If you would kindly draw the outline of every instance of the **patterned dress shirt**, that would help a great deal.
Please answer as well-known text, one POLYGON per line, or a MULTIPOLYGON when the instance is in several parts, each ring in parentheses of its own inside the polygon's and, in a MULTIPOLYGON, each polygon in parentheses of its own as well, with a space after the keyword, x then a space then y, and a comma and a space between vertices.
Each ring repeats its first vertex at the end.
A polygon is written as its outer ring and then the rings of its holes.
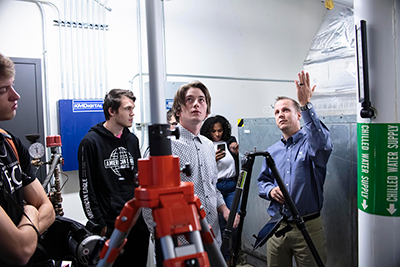
POLYGON ((211 226, 216 236, 216 240, 219 246, 222 244, 221 235, 218 220, 218 213, 217 208, 225 203, 222 195, 216 187, 218 171, 215 159, 215 152, 213 144, 209 139, 201 135, 194 135, 183 127, 179 125, 178 126, 180 133, 180 139, 171 139, 172 155, 180 157, 180 167, 183 168, 186 163, 190 163, 191 173, 190 178, 181 172, 181 180, 187 182, 193 182, 195 194, 199 197, 206 212, 206 217, 207 221, 211 226))

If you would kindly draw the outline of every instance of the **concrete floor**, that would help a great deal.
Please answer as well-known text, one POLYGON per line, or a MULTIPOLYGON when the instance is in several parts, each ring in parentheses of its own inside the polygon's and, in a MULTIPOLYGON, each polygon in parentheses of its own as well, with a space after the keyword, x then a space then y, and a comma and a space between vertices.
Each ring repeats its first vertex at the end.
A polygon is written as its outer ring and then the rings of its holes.
MULTIPOLYGON (((150 238, 149 247, 149 251, 148 258, 147 267, 156 267, 155 260, 155 258, 153 258, 154 252, 154 245, 150 245, 152 244, 152 240, 150 238)), ((244 263, 246 264, 237 264, 236 267, 257 267, 254 265, 252 265, 248 263, 244 263)), ((250 260, 249 258, 248 260, 250 260)))

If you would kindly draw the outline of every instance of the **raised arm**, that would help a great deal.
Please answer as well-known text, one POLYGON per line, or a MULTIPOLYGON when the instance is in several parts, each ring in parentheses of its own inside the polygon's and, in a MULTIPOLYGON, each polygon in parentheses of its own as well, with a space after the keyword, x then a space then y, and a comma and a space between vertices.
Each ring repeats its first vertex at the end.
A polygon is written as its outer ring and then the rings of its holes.
MULTIPOLYGON (((331 142, 329 129, 320 121, 316 113, 314 108, 312 108, 302 112, 302 116, 305 123, 304 128, 308 136, 308 140, 310 147, 310 156, 317 165, 325 166, 333 147, 332 140, 331 142)), ((310 102, 316 86, 310 87, 310 79, 309 74, 303 71, 298 74, 299 80, 295 82, 297 91, 297 95, 300 105, 303 106, 310 102)))
POLYGON ((295 80, 297 95, 297 96, 300 106, 304 106, 306 104, 311 101, 311 98, 313 94, 316 87, 316 85, 314 85, 311 89, 310 84, 310 78, 308 73, 304 73, 304 71, 301 71, 298 75, 299 80, 295 80))

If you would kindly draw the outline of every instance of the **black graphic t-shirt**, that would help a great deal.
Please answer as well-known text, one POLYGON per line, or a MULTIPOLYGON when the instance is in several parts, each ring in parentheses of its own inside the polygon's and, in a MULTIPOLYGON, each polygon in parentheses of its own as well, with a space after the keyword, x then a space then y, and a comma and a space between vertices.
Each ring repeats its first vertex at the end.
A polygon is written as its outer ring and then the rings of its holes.
POLYGON ((24 147, 19 138, 9 134, 13 139, 21 164, 20 165, 14 153, 3 135, 0 133, 0 172, 1 176, 0 185, 1 188, 0 193, 0 205, 10 217, 16 226, 19 223, 22 215, 20 211, 16 209, 14 205, 5 199, 5 193, 3 190, 7 191, 22 208, 23 196, 22 188, 32 182, 35 178, 31 167, 29 154, 26 148, 24 147))
POLYGON ((120 138, 116 137, 102 125, 104 123, 99 123, 91 128, 91 129, 81 142, 78 151, 80 190, 80 196, 86 217, 103 227, 113 228, 116 217, 119 215, 125 203, 134 197, 134 192, 136 185, 135 180, 135 176, 137 172, 137 161, 140 156, 139 143, 137 137, 125 127, 120 138))
MULTIPOLYGON (((18 204, 22 209, 23 205, 23 188, 35 180, 33 171, 30 164, 31 160, 28 151, 21 142, 19 138, 10 134, 9 135, 14 141, 21 164, 20 165, 10 146, 6 140, 4 135, 0 133, 0 177, 1 175, 0 184, 0 205, 16 225, 18 225, 21 219, 22 215, 21 211, 15 207, 15 202, 13 205, 5 194, 9 194, 18 204)), ((10 267, 15 265, 6 264, 0 260, 0 266, 5 267, 10 267)), ((30 264, 25 266, 31 266, 30 264)))

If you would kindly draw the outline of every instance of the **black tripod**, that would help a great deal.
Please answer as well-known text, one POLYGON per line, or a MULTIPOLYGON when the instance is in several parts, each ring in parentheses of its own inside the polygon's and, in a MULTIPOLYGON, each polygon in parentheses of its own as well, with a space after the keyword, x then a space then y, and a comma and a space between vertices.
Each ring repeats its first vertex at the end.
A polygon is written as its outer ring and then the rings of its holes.
MULTIPOLYGON (((246 152, 242 161, 242 165, 237 184, 233 202, 231 208, 231 212, 229 216, 226 228, 223 234, 223 241, 221 250, 225 251, 229 244, 229 240, 232 234, 232 231, 235 214, 238 207, 241 195, 243 190, 243 195, 239 213, 241 219, 238 226, 238 232, 233 254, 233 262, 232 266, 236 266, 238 257, 238 253, 241 243, 241 236, 243 228, 244 219, 246 215, 246 208, 250 183, 254 161, 256 156, 262 156, 266 158, 267 165, 271 170, 291 212, 293 220, 297 227, 301 232, 318 266, 323 267, 324 265, 307 231, 305 224, 287 190, 277 169, 274 161, 270 154, 266 151, 255 151, 251 152, 246 152)), ((257 240, 255 248, 262 246, 276 231, 281 221, 288 218, 284 215, 279 214, 272 219, 271 227, 265 237, 257 240)), ((291 230, 291 228, 286 228, 279 234, 283 234, 286 232, 291 230)))

